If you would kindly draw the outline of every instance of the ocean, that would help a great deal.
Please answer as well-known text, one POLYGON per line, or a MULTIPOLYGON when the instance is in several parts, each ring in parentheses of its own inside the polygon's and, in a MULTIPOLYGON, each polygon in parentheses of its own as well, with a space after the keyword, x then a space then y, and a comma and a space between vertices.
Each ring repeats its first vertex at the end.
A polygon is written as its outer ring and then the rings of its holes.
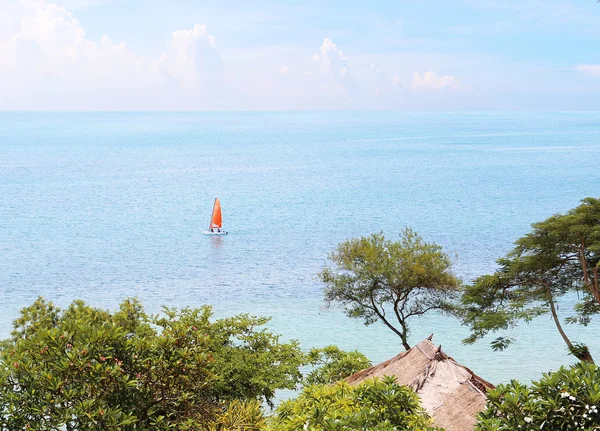
MULTIPOLYGON (((64 307, 76 298, 112 310, 125 298, 137 296, 151 313, 161 308, 212 305, 217 318, 242 312, 273 317, 268 327, 286 339, 298 339, 304 349, 331 344, 365 353, 373 362, 381 362, 403 350, 398 338, 380 323, 367 327, 335 308, 326 308, 317 275, 338 243, 349 238, 381 231, 392 240, 408 225, 428 240, 437 242, 455 257, 455 272, 465 281, 494 270, 496 260, 512 248, 512 242, 529 230, 530 224, 575 207, 584 196, 600 197, 600 113, 392 113, 0 113, 0 338, 6 338, 20 309, 40 295, 64 307), (215 195, 220 198, 227 237, 205 236, 215 195)), ((492 383, 536 379, 544 372, 574 362, 548 315, 512 331, 518 341, 505 352, 493 352, 485 341, 467 347, 460 342, 469 331, 453 318, 433 314, 411 322, 413 344, 434 332, 434 340, 449 354, 492 383)), ((588 343, 594 355, 600 356, 597 320, 588 327, 565 326, 572 340, 588 343)), ((566 317, 574 298, 564 298, 559 311, 566 317)))

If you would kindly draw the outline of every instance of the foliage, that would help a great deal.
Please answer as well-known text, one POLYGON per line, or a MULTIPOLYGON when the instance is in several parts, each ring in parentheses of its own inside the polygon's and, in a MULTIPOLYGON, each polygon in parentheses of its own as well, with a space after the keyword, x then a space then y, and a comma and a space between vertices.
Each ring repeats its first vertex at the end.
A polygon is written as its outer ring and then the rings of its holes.
POLYGON ((351 386, 345 382, 339 382, 333 385, 316 385, 305 387, 298 398, 284 402, 278 407, 269 427, 272 431, 295 431, 299 430, 324 431, 358 430, 381 431, 404 430, 419 431, 434 430, 427 415, 420 406, 418 396, 409 388, 397 385, 393 378, 388 377, 382 380, 369 380, 357 386, 351 386))
MULTIPOLYGON (((494 274, 482 276, 466 288, 462 298, 464 323, 471 327, 472 335, 464 341, 470 343, 482 338, 488 333, 515 327, 519 321, 529 321, 539 315, 550 313, 569 350, 580 359, 591 362, 592 358, 587 348, 571 341, 563 329, 557 314, 556 300, 569 292, 577 292, 581 300, 574 308, 575 315, 567 319, 568 323, 589 324, 591 317, 600 311, 599 273, 600 269, 600 199, 587 198, 581 204, 564 215, 555 215, 542 222, 533 225, 532 232, 517 240, 515 248, 504 258, 498 260, 500 267, 494 274)), ((511 338, 501 336, 495 340, 495 347, 501 349, 510 344, 511 338)))
POLYGON ((266 320, 243 315, 211 322, 211 307, 178 310, 166 309, 160 316, 147 316, 137 301, 126 300, 115 313, 93 308, 78 300, 64 311, 39 298, 33 305, 23 310, 15 324, 11 339, 4 341, 0 357, 0 429, 77 430, 122 429, 138 430, 183 429, 200 429, 215 420, 226 400, 233 398, 270 400, 277 388, 294 388, 300 377, 298 367, 304 359, 296 343, 282 344, 269 332, 255 329, 266 320))
POLYGON ((333 267, 326 267, 320 274, 320 279, 326 284, 325 299, 329 304, 335 302, 343 305, 348 316, 363 320, 367 326, 379 320, 401 338, 404 347, 408 350, 410 346, 408 342, 409 331, 408 322, 411 317, 420 316, 432 310, 445 310, 449 308, 449 302, 458 292, 460 284, 458 279, 452 274, 452 261, 439 245, 424 242, 415 232, 407 228, 403 232, 399 241, 394 242, 385 239, 382 233, 350 240, 340 244, 335 252, 330 254, 329 258, 333 263, 333 267))
POLYGON ((315 348, 311 349, 307 356, 307 362, 315 368, 304 379, 304 385, 325 384, 330 384, 338 381, 350 376, 355 373, 371 366, 370 360, 364 355, 357 351, 346 352, 333 345, 322 348, 315 348))
POLYGON ((218 320, 206 327, 206 331, 214 358, 210 368, 215 376, 215 389, 220 399, 261 399, 270 404, 275 395, 275 389, 295 389, 302 377, 299 369, 305 362, 305 357, 296 341, 285 343, 279 342, 279 336, 274 335, 265 329, 256 329, 268 322, 269 318, 258 318, 242 314, 234 317, 218 320))
POLYGON ((592 364, 580 363, 569 369, 562 368, 556 372, 544 374, 541 380, 527 386, 515 381, 507 385, 500 385, 494 390, 488 392, 488 401, 486 409, 479 415, 476 431, 549 430, 549 431, 574 430, 600 431, 600 368, 592 364))
POLYGON ((242 402, 238 400, 232 400, 226 407, 224 412, 220 413, 214 421, 207 427, 206 431, 258 431, 266 429, 267 421, 262 409, 260 402, 253 400, 242 402))

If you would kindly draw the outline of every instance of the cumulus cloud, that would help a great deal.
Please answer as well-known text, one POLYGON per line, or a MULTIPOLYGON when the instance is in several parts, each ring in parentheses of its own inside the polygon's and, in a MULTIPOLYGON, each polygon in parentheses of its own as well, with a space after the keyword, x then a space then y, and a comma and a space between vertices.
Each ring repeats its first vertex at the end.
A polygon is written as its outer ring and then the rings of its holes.
POLYGON ((194 90, 201 92, 209 88, 213 91, 222 81, 222 63, 217 51, 214 37, 208 34, 205 26, 196 25, 193 29, 174 32, 169 51, 154 58, 141 56, 133 52, 122 42, 115 43, 105 34, 97 41, 89 39, 80 23, 71 12, 55 4, 45 4, 37 2, 25 2, 21 17, 13 33, 0 42, 0 93, 4 94, 0 101, 0 109, 163 109, 162 103, 178 91, 183 91, 187 94, 194 90))
POLYGON ((577 66, 576 66, 575 70, 585 73, 585 74, 600 78, 600 64, 582 64, 577 66))
POLYGON ((318 51, 312 58, 312 63, 315 67, 312 72, 303 76, 312 78, 313 90, 317 92, 320 98, 324 95, 332 95, 335 97, 342 97, 348 102, 352 102, 359 96, 360 90, 357 81, 351 75, 349 71, 348 58, 336 44, 330 38, 324 38, 323 42, 318 51))
POLYGON ((65 69, 77 67, 84 67, 93 62, 112 56, 111 60, 124 54, 126 50, 124 44, 113 44, 108 36, 103 36, 100 43, 95 43, 87 39, 84 30, 72 14, 63 8, 56 5, 50 4, 34 11, 34 13, 23 18, 19 30, 8 39, 1 47, 0 65, 6 69, 17 70, 22 63, 33 63, 37 65, 35 72, 42 74, 54 74, 65 69))
MULTIPOLYGON (((331 39, 325 37, 311 59, 304 51, 264 50, 259 57, 251 50, 229 50, 228 63, 236 75, 226 74, 216 38, 205 25, 197 24, 174 31, 165 43, 167 50, 157 49, 153 54, 141 55, 122 42, 113 40, 107 35, 91 38, 72 12, 63 7, 40 0, 9 0, 0 17, 0 110, 133 110, 274 109, 333 109, 395 107, 400 103, 408 103, 409 97, 425 100, 424 94, 414 90, 437 89, 464 89, 454 76, 438 76, 432 71, 423 74, 415 73, 411 82, 410 73, 414 67, 391 74, 395 66, 368 55, 349 56, 331 39)), ((580 65, 577 69, 592 75, 595 65, 580 65)), ((431 97, 443 97, 443 92, 430 92, 431 97)), ((72 0, 81 3, 105 0, 72 0)))
POLYGON ((106 99, 109 93, 125 91, 136 93, 151 79, 148 61, 134 54, 122 43, 114 43, 106 34, 97 42, 88 39, 83 28, 75 17, 65 9, 54 4, 47 5, 32 5, 20 22, 18 30, 6 41, 0 44, 0 76, 4 85, 3 91, 15 98, 4 99, 5 104, 11 100, 25 108, 29 102, 36 100, 42 104, 38 109, 51 109, 51 103, 57 103, 61 109, 76 109, 82 107, 83 99, 93 95, 95 99, 106 99))
POLYGON ((191 30, 180 30, 173 32, 170 44, 172 53, 167 54, 166 61, 171 63, 168 69, 170 75, 177 79, 185 89, 195 90, 200 89, 204 90, 213 89, 215 85, 221 86, 223 82, 223 63, 217 50, 215 37, 209 34, 205 25, 196 24, 191 30))
POLYGON ((460 81, 456 77, 447 75, 439 76, 431 70, 421 75, 417 72, 414 72, 411 87, 414 90, 429 90, 452 89, 456 90, 460 88, 460 81))
POLYGON ((347 65, 348 59, 338 47, 329 38, 325 38, 320 48, 320 52, 313 56, 312 61, 318 64, 322 72, 326 74, 330 74, 337 78, 343 78, 346 76, 348 69, 347 65))

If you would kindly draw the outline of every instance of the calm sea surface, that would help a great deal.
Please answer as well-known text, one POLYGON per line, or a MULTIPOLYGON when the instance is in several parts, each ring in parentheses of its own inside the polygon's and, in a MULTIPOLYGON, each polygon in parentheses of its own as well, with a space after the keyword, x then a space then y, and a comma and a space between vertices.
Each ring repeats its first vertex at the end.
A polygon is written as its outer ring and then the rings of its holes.
MULTIPOLYGON (((465 281, 494 269, 494 263, 532 223, 574 207, 585 196, 600 197, 600 113, 507 114, 501 113, 430 114, 382 113, 166 113, 20 114, 2 113, 0 121, 0 337, 6 337, 19 310, 41 295, 63 306, 76 298, 113 310, 122 299, 137 295, 152 313, 162 306, 198 306, 212 303, 217 317, 241 312, 272 316, 271 329, 288 338, 298 338, 304 348, 334 343, 346 349, 358 349, 378 363, 403 349, 391 332, 379 324, 367 327, 335 310, 323 309, 322 286, 315 278, 330 251, 344 239, 381 231, 393 239, 407 225, 457 255, 456 271, 465 281), (204 237, 215 195, 221 198, 226 237, 204 237)), ((538 378, 542 372, 573 362, 548 316, 514 331, 519 342, 505 352, 493 353, 485 342, 468 347, 460 343, 469 332, 450 318, 433 315, 412 322, 412 343, 432 334, 447 352, 493 383, 538 378)), ((596 356, 600 356, 598 320, 587 328, 566 326, 573 339, 588 343, 596 356)), ((560 311, 567 315, 571 300, 565 299, 560 311)))

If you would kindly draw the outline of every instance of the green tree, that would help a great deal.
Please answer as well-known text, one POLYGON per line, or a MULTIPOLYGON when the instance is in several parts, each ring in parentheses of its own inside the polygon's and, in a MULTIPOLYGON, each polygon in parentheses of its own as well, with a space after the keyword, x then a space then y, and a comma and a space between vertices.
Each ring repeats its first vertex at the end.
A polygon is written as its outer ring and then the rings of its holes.
POLYGON ((432 310, 446 310, 450 307, 449 300, 455 298, 460 288, 460 283, 453 273, 451 259, 438 244, 426 242, 412 230, 407 228, 403 232, 399 241, 395 242, 386 240, 382 233, 345 241, 338 246, 337 250, 328 256, 334 266, 324 268, 320 274, 320 279, 326 284, 325 299, 328 304, 339 303, 343 305, 348 316, 354 318, 362 319, 367 326, 379 320, 399 336, 405 349, 411 349, 408 343, 409 331, 408 321, 412 317, 421 316, 432 310))
POLYGON ((244 313, 233 317, 218 320, 206 326, 205 331, 209 340, 210 349, 213 354, 213 361, 210 368, 215 376, 215 386, 219 399, 259 399, 271 405, 277 389, 295 389, 302 377, 299 367, 305 364, 305 356, 300 349, 298 342, 294 340, 287 343, 280 343, 279 337, 262 328, 270 319, 262 317, 252 317, 244 313))
POLYGON ((418 396, 410 389, 396 384, 393 378, 387 377, 382 380, 369 380, 357 386, 351 386, 343 381, 332 385, 316 385, 305 387, 298 398, 283 402, 277 409, 269 425, 269 430, 278 431, 296 431, 300 430, 321 431, 347 431, 351 430, 376 431, 397 431, 401 430, 420 431, 434 430, 427 415, 420 405, 418 396))
POLYGON ((279 343, 277 337, 260 328, 266 320, 243 315, 211 322, 211 307, 178 310, 167 309, 159 316, 148 316, 137 301, 126 300, 115 313, 90 307, 78 300, 64 311, 39 298, 33 305, 23 310, 15 325, 11 338, 3 342, 0 352, 0 429, 75 430, 155 430, 166 429, 197 430, 218 422, 218 415, 237 398, 245 402, 264 400, 270 401, 275 390, 281 388, 293 389, 301 376, 298 369, 305 358, 296 343, 279 343))
MULTIPOLYGON (((498 260, 499 268, 494 274, 482 276, 466 288, 462 298, 464 323, 471 327, 472 335, 464 341, 470 344, 491 332, 512 328, 520 321, 529 321, 535 317, 549 313, 570 352, 583 361, 594 362, 586 345, 573 342, 569 339, 559 319, 556 301, 567 293, 576 293, 580 298, 567 322, 588 325, 593 315, 600 312, 599 272, 600 268, 600 199, 587 198, 577 207, 563 215, 555 215, 542 222, 532 225, 532 231, 515 242, 516 246, 506 257, 498 260)), ((513 339, 507 336, 500 336, 491 343, 493 348, 502 349, 508 346, 513 339)))
POLYGON ((322 348, 313 348, 307 355, 307 360, 308 364, 314 367, 304 379, 304 385, 325 384, 330 384, 346 378, 359 371, 372 366, 371 361, 364 355, 357 351, 346 352, 333 345, 322 348))
POLYGON ((476 431, 511 431, 515 430, 532 431, 546 430, 550 431, 571 430, 600 431, 600 368, 592 364, 581 362, 571 368, 561 368, 556 372, 544 374, 542 378, 528 386, 515 381, 505 385, 501 385, 487 393, 488 401, 485 410, 479 415, 476 431))

